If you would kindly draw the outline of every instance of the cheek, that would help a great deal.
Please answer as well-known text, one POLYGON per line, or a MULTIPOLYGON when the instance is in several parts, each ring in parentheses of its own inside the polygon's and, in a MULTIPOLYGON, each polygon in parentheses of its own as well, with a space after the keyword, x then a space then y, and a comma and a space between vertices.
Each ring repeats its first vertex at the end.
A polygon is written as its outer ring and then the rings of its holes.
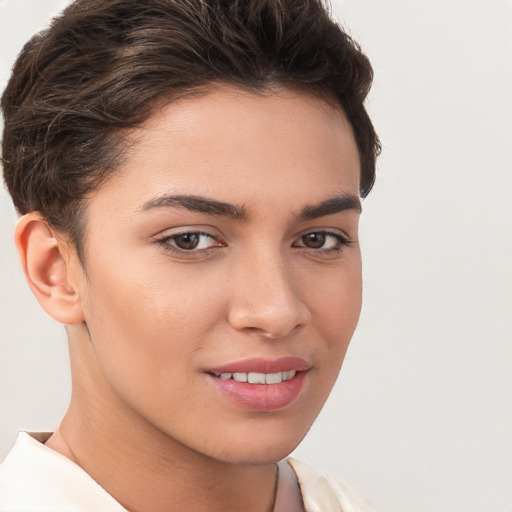
POLYGON ((329 293, 330 299, 325 305, 326 325, 336 331, 340 332, 344 338, 347 336, 351 337, 359 319, 362 301, 362 286, 360 273, 353 273, 355 274, 342 276, 339 281, 336 281, 331 288, 329 293))
POLYGON ((315 326, 323 333, 326 340, 331 344, 348 343, 357 324, 361 310, 362 294, 361 265, 356 261, 352 265, 342 268, 337 272, 331 272, 323 274, 317 274, 314 279, 310 280, 307 285, 308 289, 307 294, 310 301, 310 308, 315 326))
MULTIPOLYGON (((118 272, 112 272, 103 279, 95 279, 91 276, 90 297, 86 319, 94 349, 96 364, 104 382, 120 397, 142 416, 146 416, 155 420, 165 411, 179 412, 192 401, 190 383, 196 380, 194 360, 197 353, 201 351, 207 337, 220 313, 213 309, 217 302, 201 289, 190 285, 190 281, 185 275, 166 277, 166 272, 158 272, 158 278, 148 274, 132 274, 129 280, 118 272)), ((194 398, 196 402, 202 400, 199 396, 194 398)))
POLYGON ((354 260, 353 264, 340 268, 338 272, 327 272, 323 275, 316 274, 316 279, 309 283, 310 310, 312 315, 312 326, 322 341, 316 348, 318 366, 324 369, 318 376, 319 392, 324 393, 330 391, 338 375, 351 339, 358 322, 361 308, 362 286, 360 260, 354 260))
POLYGON ((165 257, 149 264, 130 258, 104 262, 90 273, 89 295, 86 306, 86 319, 99 359, 105 370, 116 371, 126 370, 152 374, 156 379, 160 373, 168 375, 169 370, 183 373, 196 352, 200 351, 209 335, 224 316, 225 297, 218 272, 192 265, 182 265, 178 272, 165 257), (114 269, 108 272, 101 269, 114 269))

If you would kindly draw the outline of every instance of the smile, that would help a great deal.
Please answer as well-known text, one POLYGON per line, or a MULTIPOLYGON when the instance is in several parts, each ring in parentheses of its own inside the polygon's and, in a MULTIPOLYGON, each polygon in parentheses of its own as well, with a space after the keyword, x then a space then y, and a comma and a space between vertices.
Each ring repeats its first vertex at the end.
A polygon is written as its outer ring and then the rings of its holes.
POLYGON ((294 377, 296 373, 296 369, 287 371, 272 373, 262 373, 258 372, 242 373, 238 372, 234 373, 222 373, 216 376, 223 380, 233 380, 241 383, 258 384, 278 384, 284 381, 288 381, 294 377))
POLYGON ((303 393, 311 366, 309 362, 297 357, 283 357, 275 359, 261 358, 257 357, 224 364, 219 367, 206 369, 206 373, 209 381, 224 400, 240 408, 258 412, 269 412, 278 411, 292 406, 303 393))

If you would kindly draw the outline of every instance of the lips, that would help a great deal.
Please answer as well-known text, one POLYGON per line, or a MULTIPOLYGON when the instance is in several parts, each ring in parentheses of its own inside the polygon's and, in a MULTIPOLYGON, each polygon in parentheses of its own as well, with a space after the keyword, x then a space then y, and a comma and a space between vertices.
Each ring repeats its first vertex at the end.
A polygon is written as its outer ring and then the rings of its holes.
POLYGON ((269 374, 294 370, 297 371, 305 371, 310 368, 310 364, 302 358, 296 357, 283 357, 276 359, 252 358, 230 363, 222 366, 209 369, 208 372, 218 375, 225 373, 249 373, 253 372, 269 374))
POLYGON ((309 363, 298 357, 284 357, 274 360, 256 358, 240 361, 211 369, 207 373, 216 390, 220 392, 223 397, 242 408, 260 412, 268 412, 280 410, 292 404, 299 397, 302 392, 307 373, 310 367, 309 363))

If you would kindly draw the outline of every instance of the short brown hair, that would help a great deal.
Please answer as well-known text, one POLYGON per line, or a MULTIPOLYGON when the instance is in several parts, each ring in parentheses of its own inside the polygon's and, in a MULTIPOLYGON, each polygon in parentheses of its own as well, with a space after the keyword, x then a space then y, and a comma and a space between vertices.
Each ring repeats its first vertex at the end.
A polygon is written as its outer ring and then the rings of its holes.
POLYGON ((378 138, 363 104, 372 82, 372 66, 357 44, 330 17, 327 7, 318 0, 78 0, 54 19, 49 28, 37 34, 27 43, 18 57, 1 102, 5 124, 2 146, 4 178, 18 212, 40 211, 49 224, 69 235, 80 253, 83 237, 82 206, 85 198, 114 172, 122 154, 123 133, 147 120, 161 99, 171 100, 177 96, 219 82, 247 88, 256 92, 268 89, 274 84, 304 89, 335 100, 344 110, 353 129, 361 160, 361 196, 367 196, 374 182, 376 157, 380 149, 378 138))

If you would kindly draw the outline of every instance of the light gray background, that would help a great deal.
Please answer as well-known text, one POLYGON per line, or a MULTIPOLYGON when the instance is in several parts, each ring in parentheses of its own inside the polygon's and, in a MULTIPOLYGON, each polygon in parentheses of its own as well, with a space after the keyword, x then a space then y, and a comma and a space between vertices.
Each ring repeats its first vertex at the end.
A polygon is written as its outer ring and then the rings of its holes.
MULTIPOLYGON (((512 463, 511 313, 512 309, 512 36, 512 2, 508 0, 343 0, 334 3, 335 12, 372 59, 376 77, 369 107, 385 148, 378 167, 378 183, 364 204, 362 231, 364 257, 365 301, 362 317, 337 385, 322 415, 294 455, 343 477, 358 489, 382 512, 511 512, 512 463)), ((54 429, 65 410, 70 391, 64 329, 45 317, 25 285, 11 240, 15 217, 8 195, 0 189, 0 459, 9 451, 17 429, 54 429)), ((4 86, 12 63, 22 44, 68 2, 64 0, 0 0, 0 83, 4 86)))

